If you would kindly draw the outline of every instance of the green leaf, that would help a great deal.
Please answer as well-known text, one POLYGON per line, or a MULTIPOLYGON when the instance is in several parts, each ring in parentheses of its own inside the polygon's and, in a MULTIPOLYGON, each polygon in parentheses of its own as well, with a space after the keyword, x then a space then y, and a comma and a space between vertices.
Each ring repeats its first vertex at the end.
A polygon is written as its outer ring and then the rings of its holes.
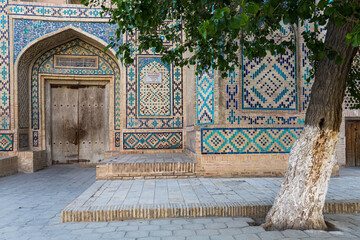
POLYGON ((255 14, 259 11, 260 7, 259 5, 253 2, 248 2, 247 7, 247 12, 251 14, 255 14))
POLYGON ((198 27, 198 30, 202 37, 206 40, 207 38, 207 29, 209 25, 209 20, 208 20, 204 22, 198 27))
POLYGON ((236 16, 232 18, 231 17, 230 23, 230 27, 233 29, 240 29, 242 27, 246 26, 248 24, 249 18, 245 13, 240 13, 242 14, 236 16))
POLYGON ((353 33, 353 37, 352 35, 351 42, 353 47, 358 47, 360 44, 360 37, 358 31, 357 33, 353 33))

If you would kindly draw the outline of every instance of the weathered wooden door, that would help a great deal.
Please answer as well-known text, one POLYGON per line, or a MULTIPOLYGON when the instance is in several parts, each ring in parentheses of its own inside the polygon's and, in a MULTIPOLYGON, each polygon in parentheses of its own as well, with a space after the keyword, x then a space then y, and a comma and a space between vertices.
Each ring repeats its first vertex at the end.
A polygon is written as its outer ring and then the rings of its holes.
POLYGON ((105 88, 101 86, 70 86, 52 85, 51 90, 51 98, 52 143, 52 160, 58 162, 76 162, 80 161, 87 162, 97 162, 103 158, 105 149, 105 126, 106 120, 105 99, 105 88))
POLYGON ((79 100, 79 160, 82 161, 90 160, 91 162, 95 162, 103 158, 105 146, 105 115, 106 113, 105 108, 104 87, 94 86, 80 87, 78 92, 79 100))
POLYGON ((360 121, 356 120, 347 120, 345 125, 346 131, 346 165, 349 166, 360 166, 360 121))

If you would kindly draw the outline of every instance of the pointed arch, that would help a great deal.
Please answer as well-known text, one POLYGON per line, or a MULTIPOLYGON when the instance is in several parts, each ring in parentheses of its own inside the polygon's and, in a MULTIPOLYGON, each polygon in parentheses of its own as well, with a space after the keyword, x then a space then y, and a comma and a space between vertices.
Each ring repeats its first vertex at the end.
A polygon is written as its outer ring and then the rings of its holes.
MULTIPOLYGON (((120 74, 122 66, 115 58, 115 52, 112 48, 105 52, 103 50, 107 44, 102 40, 88 33, 74 27, 70 25, 55 32, 45 35, 40 38, 33 41, 21 50, 15 63, 15 83, 18 90, 17 107, 16 111, 18 120, 17 125, 19 130, 19 134, 24 134, 33 132, 32 137, 28 135, 28 139, 33 139, 33 147, 41 147, 39 138, 41 138, 38 131, 41 127, 40 118, 40 111, 41 103, 39 97, 39 83, 36 75, 39 74, 40 60, 56 52, 65 46, 73 44, 82 45, 82 47, 92 51, 94 55, 99 55, 113 69, 110 73, 114 75, 114 129, 120 129, 120 74)), ((72 72, 73 76, 80 74, 72 72)), ((21 143, 24 145, 31 145, 21 143)))

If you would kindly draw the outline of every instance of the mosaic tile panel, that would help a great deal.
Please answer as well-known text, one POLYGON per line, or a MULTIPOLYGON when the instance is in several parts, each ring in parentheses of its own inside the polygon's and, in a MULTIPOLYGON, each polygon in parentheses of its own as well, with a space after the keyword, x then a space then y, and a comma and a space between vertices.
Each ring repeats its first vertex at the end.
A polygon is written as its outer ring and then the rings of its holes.
MULTIPOLYGON (((301 109, 305 112, 307 108, 310 100, 311 90, 313 82, 313 78, 312 80, 310 76, 310 71, 312 68, 312 66, 309 60, 310 52, 310 51, 304 42, 304 40, 302 36, 300 36, 301 46, 301 73, 300 71, 301 77, 301 109)), ((299 29, 303 32, 304 31, 308 32, 313 30, 313 25, 312 25, 307 22, 305 22, 304 26, 303 26, 299 29)))
POLYGON ((39 145, 39 138, 38 131, 33 131, 33 147, 38 147, 39 145))
POLYGON ((139 68, 138 71, 138 115, 139 118, 144 117, 172 117, 172 90, 171 71, 170 65, 162 62, 160 58, 156 57, 151 58, 148 57, 144 58, 139 58, 138 61, 139 68), (151 82, 147 82, 148 74, 152 74, 153 73, 161 77, 159 83, 151 82))
POLYGON ((115 132, 115 147, 120 147, 121 143, 120 144, 121 140, 121 133, 119 132, 115 132))
POLYGON ((227 117, 227 121, 231 123, 231 124, 244 125, 292 125, 290 126, 298 125, 296 126, 304 125, 305 121, 305 116, 272 116, 258 115, 254 116, 246 115, 234 115, 235 111, 231 110, 229 115, 227 117))
MULTIPOLYGON (((136 38, 138 37, 136 30, 135 34, 131 35, 127 32, 126 37, 126 42, 129 42, 134 52, 133 56, 135 59, 134 63, 127 65, 126 74, 126 123, 126 128, 131 129, 181 129, 183 126, 183 75, 182 68, 173 65, 169 66, 171 74, 171 90, 172 92, 170 101, 172 101, 171 112, 172 110, 172 115, 168 117, 159 116, 149 117, 148 116, 144 117, 138 116, 139 82, 138 84, 139 74, 139 64, 138 59, 143 58, 160 58, 161 56, 156 54, 152 50, 144 51, 140 54, 138 51, 136 38)), ((167 48, 174 48, 176 47, 173 42, 165 42, 164 43, 167 48)), ((168 27, 178 23, 167 21, 168 27)), ((163 114, 159 107, 159 111, 156 112, 156 115, 163 114)), ((181 38, 183 33, 179 32, 181 38)))
POLYGON ((114 99, 115 102, 114 117, 115 130, 120 129, 120 71, 118 66, 114 59, 113 59, 101 50, 78 39, 72 41, 57 47, 45 53, 37 59, 33 66, 31 77, 31 112, 32 110, 31 119, 31 124, 33 129, 38 130, 40 125, 39 120, 39 74, 42 73, 70 74, 71 75, 75 74, 80 75, 114 75, 115 80, 114 99), (71 55, 94 55, 99 56, 99 65, 98 69, 81 69, 53 68, 53 56, 58 54, 71 55))
POLYGON ((242 108, 252 110, 297 110, 297 94, 296 71, 296 53, 288 50, 284 55, 277 55, 273 56, 270 54, 264 58, 255 58, 250 60, 245 56, 242 57, 242 108))
POLYGON ((14 142, 14 135, 12 134, 0 134, 0 151, 12 151, 15 149, 13 148, 14 142))
POLYGON ((201 75, 197 77, 197 122, 199 125, 206 124, 213 124, 214 122, 214 70, 212 69, 208 71, 204 71, 201 75))
MULTIPOLYGON (((47 34, 51 33, 68 26, 72 26, 88 33, 102 40, 107 43, 110 43, 110 39, 115 36, 115 32, 118 26, 102 22, 70 22, 48 21, 31 20, 19 19, 14 19, 14 32, 16 33, 14 36, 14 61, 16 60, 20 51, 30 43, 35 40, 47 34)), ((118 43, 122 45, 122 40, 118 43)))
POLYGON ((171 110, 173 114, 168 117, 164 117, 163 115, 166 111, 163 109, 156 107, 158 106, 151 107, 152 111, 157 110, 153 116, 138 116, 139 104, 138 100, 139 96, 139 90, 137 60, 132 64, 128 65, 127 70, 127 82, 126 86, 127 90, 126 92, 127 96, 126 107, 126 127, 130 129, 178 129, 182 128, 183 124, 183 88, 182 69, 179 67, 171 66, 171 92, 172 92, 170 101, 172 102, 171 110))
MULTIPOLYGON (((8 0, 2 0, 0 3, 0 130, 9 130, 11 127, 11 121, 10 98, 10 72, 9 65, 10 61, 9 54, 10 47, 9 42, 9 18, 7 14, 7 10, 8 0)), ((5 149, 4 146, 0 149, 5 149)), ((6 149, 10 149, 8 146, 6 149)), ((4 140, 4 135, 2 135, 4 140)))
POLYGON ((302 128, 216 128, 212 129, 201 129, 201 150, 202 154, 257 154, 280 153, 289 153, 294 142, 301 135, 302 128))
POLYGON ((146 149, 182 149, 182 132, 160 132, 156 133, 123 133, 123 144, 125 150, 146 149))
POLYGON ((21 149, 28 148, 29 146, 29 134, 25 133, 20 133, 19 136, 19 148, 21 149))
MULTIPOLYGON (((101 18, 100 14, 101 14, 102 10, 98 8, 76 7, 44 6, 38 5, 16 4, 10 4, 7 8, 9 14, 16 15, 34 16, 43 17, 59 17, 64 18, 68 17, 85 18, 101 18)), ((105 19, 109 15, 104 14, 105 19)))

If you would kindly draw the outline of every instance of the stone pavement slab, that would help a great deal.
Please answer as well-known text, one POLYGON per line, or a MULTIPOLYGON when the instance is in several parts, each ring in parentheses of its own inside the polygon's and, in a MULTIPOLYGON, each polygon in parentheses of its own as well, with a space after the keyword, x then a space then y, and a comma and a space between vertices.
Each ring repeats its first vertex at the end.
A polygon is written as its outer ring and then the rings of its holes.
MULTIPOLYGON (((78 168, 63 166, 56 166, 31 174, 18 174, 6 177, 0 179, 0 240, 49 240, 64 239, 69 240, 100 239, 104 240, 121 239, 136 239, 132 237, 126 238, 126 234, 131 235, 138 231, 147 232, 148 236, 140 239, 147 239, 174 240, 181 239, 185 240, 192 239, 241 239, 259 239, 263 240, 272 239, 295 239, 293 238, 285 238, 284 231, 273 231, 267 232, 259 230, 259 227, 249 225, 253 220, 249 218, 194 218, 172 219, 140 220, 135 220, 111 222, 94 222, 60 223, 60 213, 63 208, 77 197, 93 183, 95 178, 95 169, 87 168, 78 168), (183 235, 188 234, 187 236, 175 236, 175 231, 182 231, 183 235), (220 232, 221 229, 231 229, 226 232, 220 232), (188 229, 190 225, 194 225, 193 229, 188 229), (168 235, 171 231, 171 236, 158 236, 161 235, 168 235)), ((337 240, 360 239, 360 214, 344 214, 340 215, 325 215, 325 219, 335 225, 340 230, 332 232, 314 231, 298 231, 292 232, 293 236, 296 232, 301 239, 328 239, 337 240)))
MULTIPOLYGON (((120 181, 99 180, 94 183, 81 195, 62 211, 62 221, 66 222, 77 221, 108 221, 130 219, 147 219, 177 217, 206 217, 213 216, 236 217, 240 216, 251 217, 264 217, 271 206, 280 186, 282 178, 194 178, 190 179, 159 179, 120 181)), ((344 176, 332 178, 326 200, 325 213, 360 213, 360 168, 343 170, 344 176), (359 174, 355 175, 356 170, 359 174)))

